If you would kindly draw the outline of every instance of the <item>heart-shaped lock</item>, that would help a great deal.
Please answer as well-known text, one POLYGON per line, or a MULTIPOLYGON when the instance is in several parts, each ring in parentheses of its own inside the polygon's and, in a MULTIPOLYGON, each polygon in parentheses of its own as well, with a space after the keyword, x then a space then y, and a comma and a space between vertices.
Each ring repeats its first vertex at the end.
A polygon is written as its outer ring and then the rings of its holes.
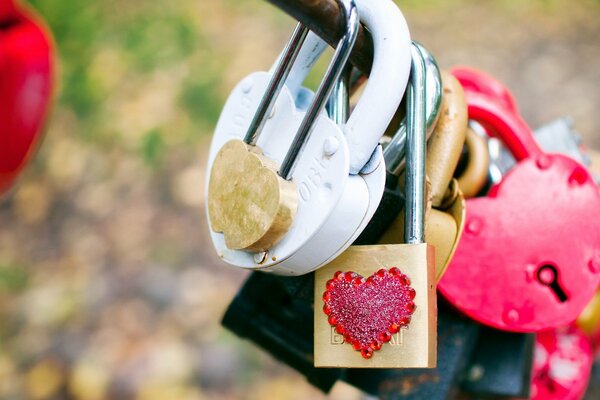
POLYGON ((54 67, 52 53, 52 44, 49 32, 31 10, 15 6, 13 1, 3 1, 0 7, 0 195, 10 187, 33 154, 40 140, 43 126, 50 104, 52 95, 54 67))
POLYGON ((565 327, 560 329, 537 333, 536 339, 531 389, 531 400, 582 400, 588 386, 593 362, 593 354, 590 340, 579 329, 572 327, 565 327))
POLYGON ((559 154, 545 154, 537 144, 530 129, 516 112, 503 107, 494 99, 483 94, 467 91, 470 118, 481 124, 486 130, 501 139, 519 162, 486 197, 467 200, 466 228, 451 265, 438 286, 441 293, 458 309, 480 322, 502 330, 525 332, 546 330, 570 323, 575 319, 593 296, 600 281, 600 224, 600 192, 586 168, 572 159, 559 154))
MULTIPOLYGON (((215 248, 223 260, 233 265, 286 275, 299 275, 312 271, 333 259, 350 245, 372 216, 381 198, 385 181, 385 168, 378 143, 401 101, 410 71, 410 38, 405 20, 396 6, 390 2, 374 3, 364 0, 356 1, 361 21, 369 28, 374 41, 375 57, 370 78, 359 102, 343 127, 338 126, 323 112, 305 120, 307 113, 287 84, 281 87, 271 112, 266 113, 256 145, 262 150, 262 154, 280 166, 280 175, 289 178, 296 185, 298 202, 297 211, 289 230, 278 242, 264 251, 255 253, 228 248, 222 233, 212 230, 211 235, 215 248), (298 149, 295 135, 300 124, 311 123, 310 136, 298 149), (302 150, 291 170, 287 168, 289 148, 302 150)), ((209 175, 218 152, 231 139, 243 139, 272 80, 272 73, 257 72, 243 79, 236 87, 226 102, 215 131, 209 155, 209 175)), ((318 50, 303 47, 295 65, 310 66, 318 55, 318 50)), ((301 80, 293 68, 288 81, 293 85, 301 80)), ((325 96, 318 93, 313 101, 321 102, 325 96)), ((306 74, 311 68, 303 68, 299 73, 306 74)), ((285 51, 279 61, 288 59, 285 51)), ((207 192, 210 200, 209 185, 207 181, 207 192)), ((336 68, 343 66, 337 63, 336 68)))

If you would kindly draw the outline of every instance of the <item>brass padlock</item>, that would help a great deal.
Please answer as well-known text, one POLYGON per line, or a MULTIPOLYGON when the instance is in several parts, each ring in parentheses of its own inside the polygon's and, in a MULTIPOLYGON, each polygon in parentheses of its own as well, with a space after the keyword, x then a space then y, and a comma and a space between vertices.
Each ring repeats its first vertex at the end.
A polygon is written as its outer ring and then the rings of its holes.
POLYGON ((457 178, 459 187, 465 198, 471 198, 476 196, 487 184, 490 159, 487 142, 486 138, 478 134, 473 130, 468 128, 466 137, 467 163, 463 171, 457 178))
MULTIPOLYGON (((464 227, 465 211, 465 202, 457 183, 452 176, 460 157, 460 153, 465 140, 468 120, 466 102, 463 89, 459 82, 449 73, 442 71, 442 78, 443 88, 440 115, 427 147, 427 165, 428 177, 430 181, 426 213, 425 238, 436 250, 436 276, 439 281, 446 269, 458 244, 464 227)), ((404 230, 404 221, 401 214, 391 225, 381 238, 381 243, 396 243, 403 238, 404 230)))
POLYGON ((432 368, 436 366, 437 337, 436 332, 437 314, 435 268, 435 249, 424 241, 426 131, 425 116, 425 68, 424 57, 418 47, 413 45, 411 79, 408 89, 407 116, 407 144, 405 198, 405 244, 362 246, 353 246, 328 265, 318 270, 315 275, 315 348, 314 361, 316 367, 379 368, 432 368))

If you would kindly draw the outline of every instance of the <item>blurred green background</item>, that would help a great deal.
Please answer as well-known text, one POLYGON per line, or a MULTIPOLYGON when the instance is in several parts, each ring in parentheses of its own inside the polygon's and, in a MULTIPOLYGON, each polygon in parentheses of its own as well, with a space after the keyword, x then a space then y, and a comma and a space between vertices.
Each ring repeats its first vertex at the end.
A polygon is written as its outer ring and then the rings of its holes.
MULTIPOLYGON (((313 399, 322 396, 293 371, 219 327, 220 316, 247 274, 222 264, 215 255, 209 240, 203 206, 206 150, 222 104, 237 81, 252 71, 269 67, 294 27, 294 21, 262 0, 31 0, 54 32, 59 59, 57 101, 47 128, 47 136, 36 158, 11 193, 0 200, 0 399, 313 399)), ((600 3, 594 0, 410 1, 399 1, 414 36, 435 54, 442 68, 462 64, 487 70, 512 88, 525 118, 535 127, 562 115, 571 115, 589 147, 600 148, 598 109, 600 102, 600 3)), ((332 398, 358 398, 353 389, 336 386, 332 398)))

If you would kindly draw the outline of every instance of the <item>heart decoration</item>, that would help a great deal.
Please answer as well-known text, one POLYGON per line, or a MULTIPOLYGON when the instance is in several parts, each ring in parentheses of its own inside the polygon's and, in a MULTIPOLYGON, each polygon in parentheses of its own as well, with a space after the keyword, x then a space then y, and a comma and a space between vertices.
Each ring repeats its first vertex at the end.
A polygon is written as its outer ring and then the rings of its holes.
POLYGON ((208 209, 212 230, 224 234, 227 247, 231 249, 242 249, 254 251, 265 251, 277 243, 288 231, 293 221, 297 208, 296 186, 293 182, 285 180, 278 176, 276 163, 264 156, 258 148, 246 144, 240 140, 231 140, 224 145, 216 156, 211 171, 208 198, 208 209))
POLYGON ((335 327, 337 333, 344 336, 345 342, 352 345, 355 350, 360 352, 363 357, 367 359, 372 357, 374 351, 380 350, 383 343, 389 342, 394 334, 398 332, 402 326, 408 325, 415 310, 415 305, 413 301, 416 295, 415 289, 410 286, 411 280, 396 267, 388 269, 381 269, 366 279, 362 276, 354 272, 336 272, 333 278, 326 283, 326 290, 323 295, 324 306, 323 311, 328 317, 329 324, 335 327))

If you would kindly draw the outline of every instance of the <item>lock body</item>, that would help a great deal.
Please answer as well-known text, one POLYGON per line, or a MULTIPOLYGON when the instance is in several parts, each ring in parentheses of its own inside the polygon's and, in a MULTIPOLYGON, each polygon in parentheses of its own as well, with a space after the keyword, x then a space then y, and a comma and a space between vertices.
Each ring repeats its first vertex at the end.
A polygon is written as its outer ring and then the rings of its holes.
POLYGON ((472 318, 499 329, 518 332, 534 332, 568 324, 576 318, 594 294, 600 278, 600 269, 595 268, 599 258, 600 226, 588 222, 600 218, 600 192, 586 168, 572 159, 561 155, 543 153, 535 141, 532 133, 523 120, 512 111, 503 108, 494 100, 477 93, 468 92, 469 116, 503 140, 519 162, 486 197, 468 200, 465 233, 446 276, 440 281, 439 290, 450 302, 472 318))
POLYGON ((357 246, 351 247, 329 264, 315 272, 315 303, 314 362, 316 367, 369 368, 435 368, 437 347, 436 336, 436 322, 437 318, 435 285, 431 284, 435 279, 434 248, 426 244, 389 245, 357 246), (322 310, 323 304, 322 296, 328 281, 332 279, 337 271, 353 271, 367 278, 376 273, 379 269, 397 267, 408 277, 416 293, 414 300, 415 310, 409 324, 402 328, 369 359, 362 358, 357 353, 331 325, 322 310))

